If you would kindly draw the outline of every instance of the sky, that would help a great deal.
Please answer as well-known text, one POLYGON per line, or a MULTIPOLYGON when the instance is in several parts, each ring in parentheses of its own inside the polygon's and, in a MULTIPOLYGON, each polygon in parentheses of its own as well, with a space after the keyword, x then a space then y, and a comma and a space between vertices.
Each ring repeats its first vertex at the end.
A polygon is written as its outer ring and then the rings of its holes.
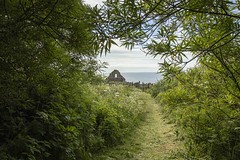
MULTIPOLYGON (((136 47, 131 50, 131 51, 127 49, 124 47, 119 47, 115 45, 112 45, 111 50, 111 52, 105 55, 99 56, 98 59, 102 62, 107 62, 108 64, 107 68, 103 70, 107 73, 108 73, 112 72, 115 68, 121 72, 158 72, 159 67, 158 62, 159 64, 160 60, 149 55, 145 56, 147 55, 142 51, 140 47, 136 47)), ((91 6, 95 6, 97 4, 102 4, 102 0, 85 0, 85 3, 87 3, 91 5, 91 6)), ((116 39, 115 41, 119 44, 120 44, 116 39)))
MULTIPOLYGON (((103 72, 108 73, 112 72, 115 68, 121 72, 153 72, 157 73, 159 69, 159 65, 157 65, 163 61, 158 57, 154 58, 151 56, 144 53, 139 46, 134 48, 130 51, 124 47, 120 47, 115 45, 112 45, 111 50, 111 52, 106 54, 107 55, 98 56, 98 60, 102 62, 107 62, 108 64, 106 69, 103 69, 103 72)), ((85 0, 85 3, 92 5, 90 6, 100 5, 102 4, 102 0, 85 0)), ((196 63, 194 61, 187 66, 192 66, 196 63)), ((118 43, 116 44, 120 44, 118 40, 114 41, 118 43)))
POLYGON ((105 69, 106 73, 109 73, 115 69, 119 70, 121 72, 158 72, 159 65, 158 64, 161 60, 157 58, 153 58, 152 56, 148 55, 147 55, 142 51, 141 51, 140 47, 138 48, 133 48, 131 51, 123 47, 119 47, 114 45, 111 49, 111 52, 106 54, 106 55, 99 56, 98 59, 102 62, 107 62, 108 64, 107 69, 105 69))
POLYGON ((91 5, 92 6, 94 6, 98 4, 102 4, 102 1, 104 0, 84 0, 84 2, 91 5))

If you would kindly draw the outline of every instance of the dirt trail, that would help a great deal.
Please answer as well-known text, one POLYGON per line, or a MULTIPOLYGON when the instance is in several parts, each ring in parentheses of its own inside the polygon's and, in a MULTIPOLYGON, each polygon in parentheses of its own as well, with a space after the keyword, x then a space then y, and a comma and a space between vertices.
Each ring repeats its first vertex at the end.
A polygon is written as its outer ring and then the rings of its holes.
POLYGON ((159 110, 159 106, 152 101, 149 106, 147 115, 145 120, 134 132, 128 139, 124 145, 119 146, 104 153, 104 155, 97 157, 96 160, 157 160, 178 159, 182 159, 177 157, 178 154, 176 154, 182 147, 181 142, 177 141, 174 132, 174 126, 166 121, 163 116, 159 110))

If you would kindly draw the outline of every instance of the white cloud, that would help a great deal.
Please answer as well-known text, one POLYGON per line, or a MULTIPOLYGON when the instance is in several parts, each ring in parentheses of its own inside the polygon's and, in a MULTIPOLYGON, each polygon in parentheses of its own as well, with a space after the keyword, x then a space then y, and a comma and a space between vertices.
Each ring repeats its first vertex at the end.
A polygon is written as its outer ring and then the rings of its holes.
POLYGON ((107 62, 109 65, 107 69, 104 70, 108 73, 110 73, 112 70, 117 69, 122 72, 157 72, 159 67, 158 64, 160 61, 159 59, 148 56, 143 52, 142 52, 140 48, 135 48, 131 51, 127 49, 124 47, 112 46, 111 51, 111 53, 106 54, 108 55, 99 56, 98 59, 102 62, 107 62))
MULTIPOLYGON (((124 47, 119 47, 120 45, 121 44, 119 40, 114 40, 119 46, 113 45, 112 44, 111 51, 111 52, 106 55, 99 56, 98 59, 102 62, 107 62, 109 65, 107 69, 104 69, 105 72, 108 73, 112 72, 115 68, 122 72, 158 72, 159 67, 158 63, 163 61, 158 57, 153 58, 150 55, 146 56, 146 54, 142 51, 141 50, 141 46, 136 46, 130 51, 124 47)), ((84 2, 87 4, 91 5, 92 7, 96 5, 101 5, 103 4, 103 0, 85 0, 84 2)), ((192 62, 186 67, 191 67, 197 62, 192 62)))
POLYGON ((92 6, 92 7, 98 4, 101 5, 103 1, 104 0, 86 0, 83 2, 92 6))

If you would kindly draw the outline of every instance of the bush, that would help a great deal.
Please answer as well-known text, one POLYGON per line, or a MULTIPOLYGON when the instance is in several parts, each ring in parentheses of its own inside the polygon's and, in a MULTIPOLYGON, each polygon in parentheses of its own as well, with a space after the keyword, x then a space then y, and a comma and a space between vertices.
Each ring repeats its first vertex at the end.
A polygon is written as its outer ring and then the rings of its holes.
POLYGON ((1 159, 69 159, 90 159, 92 153, 98 152, 107 147, 114 146, 122 142, 125 136, 136 126, 143 116, 145 112, 144 94, 137 90, 121 86, 96 85, 84 84, 79 81, 74 84, 69 84, 67 88, 61 87, 62 90, 51 95, 51 97, 42 95, 42 99, 48 99, 47 103, 43 101, 38 105, 29 100, 29 104, 25 109, 20 107, 12 108, 12 111, 6 110, 1 110, 3 114, 1 121, 5 128, 1 130, 1 140, 0 155, 1 159))
POLYGON ((101 85, 103 86, 96 86, 92 88, 92 92, 94 92, 96 96, 94 102, 95 100, 95 113, 96 123, 94 128, 95 132, 94 136, 98 137, 98 144, 93 146, 93 150, 99 150, 105 147, 114 146, 118 144, 123 142, 124 138, 138 123, 142 119, 145 112, 145 104, 143 98, 145 95, 136 89, 126 87, 121 85, 113 86, 101 85))
POLYGON ((239 109, 240 102, 238 98, 231 93, 231 90, 227 90, 223 79, 219 75, 214 72, 210 71, 203 67, 197 67, 177 76, 178 83, 168 83, 168 86, 173 86, 162 92, 160 92, 156 98, 158 102, 162 105, 162 111, 167 115, 168 115, 173 122, 177 123, 178 129, 177 133, 179 137, 185 141, 187 151, 186 158, 218 159, 238 159, 240 152, 239 148, 240 144, 240 137, 239 126, 240 122, 239 118, 240 114, 239 109))

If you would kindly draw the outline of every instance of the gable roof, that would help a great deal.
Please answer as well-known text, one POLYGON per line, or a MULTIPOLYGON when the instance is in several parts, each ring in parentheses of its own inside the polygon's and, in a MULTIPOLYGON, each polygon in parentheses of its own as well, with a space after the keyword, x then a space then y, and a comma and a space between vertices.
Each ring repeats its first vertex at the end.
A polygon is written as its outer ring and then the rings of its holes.
POLYGON ((125 82, 125 79, 118 70, 113 70, 115 71, 112 71, 109 75, 107 79, 110 81, 114 81, 125 82))

